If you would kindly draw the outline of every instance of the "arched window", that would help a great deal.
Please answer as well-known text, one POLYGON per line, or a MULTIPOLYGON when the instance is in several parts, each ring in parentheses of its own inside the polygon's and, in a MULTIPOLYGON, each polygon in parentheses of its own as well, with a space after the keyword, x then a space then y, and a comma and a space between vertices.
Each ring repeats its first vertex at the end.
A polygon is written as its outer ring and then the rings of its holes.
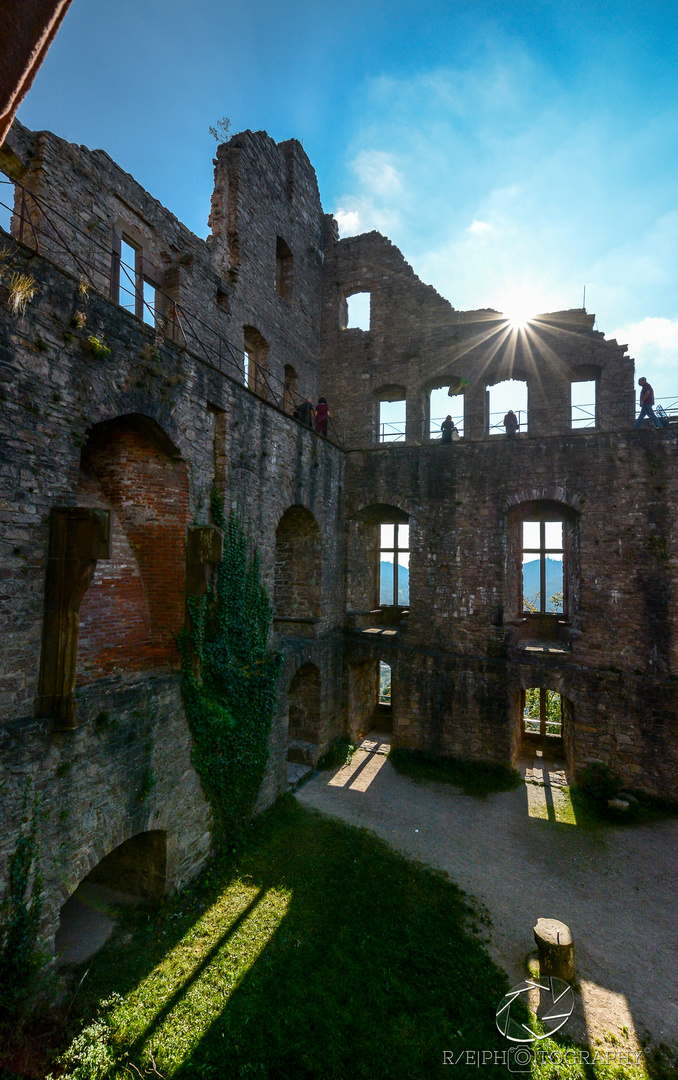
POLYGON ((321 609, 321 538, 320 529, 313 514, 304 507, 297 505, 288 509, 283 515, 276 530, 275 595, 276 619, 292 622, 313 622, 319 617, 321 609))
POLYGON ((519 426, 519 431, 524 433, 528 432, 528 387, 525 381, 510 379, 487 386, 488 404, 488 431, 490 435, 507 434, 507 430, 504 424, 504 418, 510 409, 516 414, 519 426))
POLYGON ((456 379, 452 386, 447 382, 430 390, 429 399, 429 438, 433 441, 442 439, 441 425, 447 416, 451 415, 456 430, 461 438, 464 434, 464 393, 457 389, 460 380, 456 379))
POLYGON ((579 574, 579 515, 571 506, 552 500, 534 500, 513 508, 507 518, 508 566, 506 616, 515 627, 519 638, 526 639, 526 647, 530 647, 530 639, 536 639, 535 645, 541 640, 557 650, 569 644, 569 627, 578 623, 580 587, 579 574))

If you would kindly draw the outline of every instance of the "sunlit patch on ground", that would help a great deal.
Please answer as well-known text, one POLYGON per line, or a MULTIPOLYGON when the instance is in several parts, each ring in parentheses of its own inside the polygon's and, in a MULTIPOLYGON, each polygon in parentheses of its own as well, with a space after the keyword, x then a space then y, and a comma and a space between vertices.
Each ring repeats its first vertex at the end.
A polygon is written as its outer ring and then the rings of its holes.
POLYGON ((553 821, 563 824, 577 825, 577 822, 566 774, 562 768, 543 763, 525 767, 525 784, 527 799, 528 817, 553 821))
POLYGON ((156 1046, 155 1061, 165 1076, 171 1076, 199 1043, 223 1010, 235 988, 253 965, 287 913, 292 894, 279 890, 264 890, 242 885, 224 896, 205 913, 153 971, 129 994, 110 1018, 118 1039, 129 1044, 135 1055, 148 1062, 151 1051, 156 1046))

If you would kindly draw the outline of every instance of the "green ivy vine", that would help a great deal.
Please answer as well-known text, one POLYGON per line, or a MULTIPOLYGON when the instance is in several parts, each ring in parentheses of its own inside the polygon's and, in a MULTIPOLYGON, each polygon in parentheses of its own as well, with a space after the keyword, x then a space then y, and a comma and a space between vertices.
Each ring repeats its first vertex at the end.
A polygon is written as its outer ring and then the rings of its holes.
POLYGON ((182 631, 179 640, 182 662, 182 695, 194 744, 192 757, 213 813, 213 842, 218 848, 237 839, 252 813, 268 759, 268 739, 276 703, 281 654, 268 651, 268 639, 273 610, 261 578, 258 554, 251 555, 247 534, 238 516, 232 513, 226 520, 220 498, 212 494, 212 520, 224 533, 223 557, 217 568, 214 592, 200 598, 188 597, 189 626, 182 631))
POLYGON ((44 959, 38 948, 42 890, 37 833, 40 816, 38 797, 30 805, 30 792, 31 782, 29 777, 25 788, 19 832, 14 849, 8 860, 6 890, 0 906, 0 1023, 14 1020, 22 1011, 33 995, 36 979, 44 959))

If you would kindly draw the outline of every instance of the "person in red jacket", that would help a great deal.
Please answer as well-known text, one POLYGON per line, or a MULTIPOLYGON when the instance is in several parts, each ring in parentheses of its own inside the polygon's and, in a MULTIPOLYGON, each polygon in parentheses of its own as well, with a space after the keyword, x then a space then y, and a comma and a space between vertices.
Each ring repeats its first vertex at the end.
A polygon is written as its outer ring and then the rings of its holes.
POLYGON ((641 428, 645 417, 651 418, 657 428, 662 428, 661 422, 654 412, 653 408, 654 404, 654 395, 653 388, 643 376, 639 380, 639 386, 641 387, 640 398, 640 412, 637 420, 635 424, 635 429, 641 428))
POLYGON ((315 412, 315 430, 327 438, 329 410, 325 397, 320 397, 315 412))

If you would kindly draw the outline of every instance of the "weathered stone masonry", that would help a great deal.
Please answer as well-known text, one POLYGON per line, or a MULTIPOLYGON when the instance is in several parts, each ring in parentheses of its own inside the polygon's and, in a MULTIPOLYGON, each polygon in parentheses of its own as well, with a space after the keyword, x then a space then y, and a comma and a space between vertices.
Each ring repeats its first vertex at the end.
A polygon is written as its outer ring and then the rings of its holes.
MULTIPOLYGON (((285 789, 287 760, 314 763, 336 734, 366 732, 375 719, 379 660, 392 666, 393 742, 471 758, 516 763, 521 753, 521 689, 542 685, 564 695, 564 749, 571 769, 599 759, 611 764, 630 786, 678 799, 675 564, 676 442, 674 432, 633 431, 633 362, 622 346, 593 330, 593 317, 580 310, 541 316, 526 334, 494 311, 459 312, 416 276, 393 245, 377 233, 338 241, 334 219, 323 214, 313 169, 296 140, 276 145, 265 133, 242 132, 217 150, 209 240, 198 239, 107 156, 16 125, 0 156, 0 164, 18 185, 11 238, 4 235, 5 265, 33 276, 38 289, 22 316, 9 309, 9 273, 0 280, 0 713, 3 772, 0 867, 12 849, 26 780, 30 775, 47 811, 41 835, 46 890, 45 938, 53 939, 62 905, 81 880, 121 845, 141 838, 139 849, 154 852, 153 893, 179 885, 197 871, 209 850, 209 811, 190 757, 191 741, 180 699, 176 639, 185 613, 184 584, 209 577, 209 509, 213 486, 249 525, 275 609, 273 640, 285 657, 260 809, 285 789), (522 612, 521 533, 523 519, 562 521, 566 569, 562 617, 522 612), (378 527, 389 522, 409 525, 409 607, 378 606, 378 527), (512 440, 488 434, 487 387, 512 376, 528 382, 528 429, 512 440), (429 439, 428 394, 442 385, 463 397, 464 439, 447 447, 429 439), (292 419, 295 400, 326 395, 342 446, 292 419), (396 395, 407 401, 406 437, 401 443, 378 445, 378 401, 396 395), (571 430, 569 385, 581 379, 596 383, 595 429, 571 430), (358 290, 371 292, 371 330, 345 329, 346 298, 358 290), (135 249, 130 311, 119 304, 121 243, 135 249), (154 292, 155 325, 141 301, 146 286, 154 292)), ((119 864, 137 874, 128 853, 119 864)))

